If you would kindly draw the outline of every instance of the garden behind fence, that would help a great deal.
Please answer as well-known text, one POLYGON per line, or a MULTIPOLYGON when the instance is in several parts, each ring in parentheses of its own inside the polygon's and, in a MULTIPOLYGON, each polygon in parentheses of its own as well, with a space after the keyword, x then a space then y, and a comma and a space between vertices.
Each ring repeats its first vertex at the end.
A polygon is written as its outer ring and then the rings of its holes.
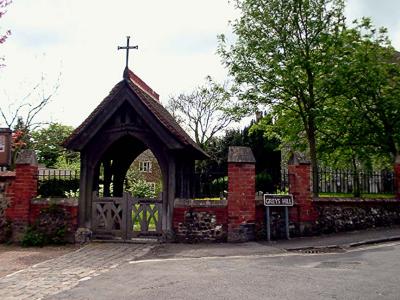
MULTIPOLYGON (((390 195, 395 193, 395 175, 393 171, 384 170, 380 171, 355 170, 336 170, 325 168, 318 168, 319 180, 318 185, 320 194, 340 194, 358 196, 365 194, 385 194, 390 195)), ((48 169, 40 169, 38 173, 38 195, 41 197, 65 197, 71 192, 76 192, 79 188, 79 183, 80 175, 78 171, 70 170, 48 169)), ((228 178, 226 172, 200 172, 194 174, 193 198, 225 198, 228 190, 228 178)), ((267 169, 256 174, 256 191, 262 191, 266 193, 287 193, 289 188, 289 175, 287 169, 267 169)))

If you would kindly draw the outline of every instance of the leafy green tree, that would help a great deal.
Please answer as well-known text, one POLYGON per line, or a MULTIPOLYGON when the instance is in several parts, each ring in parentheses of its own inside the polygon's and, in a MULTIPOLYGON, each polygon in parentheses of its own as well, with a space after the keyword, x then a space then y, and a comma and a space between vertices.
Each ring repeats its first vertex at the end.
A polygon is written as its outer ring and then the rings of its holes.
POLYGON ((268 137, 263 130, 257 127, 257 122, 253 121, 250 125, 245 127, 243 130, 233 129, 226 131, 224 136, 214 138, 209 142, 208 151, 210 153, 211 159, 206 162, 206 167, 209 171, 226 172, 229 146, 245 146, 251 148, 256 160, 256 172, 260 173, 268 169, 280 169, 280 160, 279 139, 268 137))
POLYGON ((382 167, 389 162, 393 163, 395 158, 399 154, 400 140, 400 120, 398 116, 400 109, 400 55, 391 46, 385 28, 377 29, 373 27, 370 19, 366 18, 356 23, 356 27, 343 32, 343 61, 336 69, 335 75, 331 77, 330 91, 332 95, 331 102, 327 106, 329 112, 320 127, 320 141, 321 153, 329 153, 338 157, 339 161, 348 160, 355 170, 358 164, 362 164, 363 167, 372 168, 378 164, 382 167))
POLYGON ((37 130, 31 132, 32 140, 32 144, 31 148, 35 150, 37 154, 39 163, 43 164, 47 167, 57 167, 57 164, 64 164, 65 168, 69 164, 75 163, 79 161, 78 155, 75 153, 67 151, 60 144, 73 132, 73 127, 64 125, 57 123, 52 123, 47 127, 37 130))
POLYGON ((197 172, 206 174, 208 177, 207 182, 210 178, 221 179, 221 174, 226 174, 227 168, 227 163, 228 151, 230 146, 245 146, 251 148, 256 160, 256 186, 257 190, 272 191, 274 187, 279 180, 280 176, 281 160, 281 154, 279 150, 279 139, 268 137, 263 129, 257 126, 259 122, 253 122, 242 130, 228 130, 224 136, 214 138, 210 141, 207 149, 210 154, 210 159, 197 165, 197 172))
MULTIPOLYGON (((285 119, 285 128, 289 128, 285 133, 291 136, 281 136, 283 143, 286 138, 292 140, 305 138, 312 165, 314 182, 318 182, 317 143, 317 125, 327 98, 326 87, 326 80, 340 59, 338 49, 341 41, 340 34, 344 27, 344 0, 263 0, 236 0, 236 7, 242 11, 239 19, 233 22, 233 31, 236 35, 237 39, 232 45, 228 45, 224 36, 220 35, 220 46, 219 51, 225 64, 239 86, 239 95, 244 104, 255 108, 260 105, 267 106, 269 111, 274 115, 285 119)), ((314 193, 318 193, 318 185, 314 184, 314 193)))

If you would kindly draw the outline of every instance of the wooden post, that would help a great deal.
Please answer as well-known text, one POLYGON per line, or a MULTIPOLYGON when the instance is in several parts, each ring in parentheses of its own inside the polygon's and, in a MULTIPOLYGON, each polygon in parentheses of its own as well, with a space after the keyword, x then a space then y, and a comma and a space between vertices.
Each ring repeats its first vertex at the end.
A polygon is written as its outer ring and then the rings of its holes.
POLYGON ((176 167, 175 160, 171 158, 168 163, 168 182, 167 205, 167 213, 165 216, 161 216, 166 219, 166 232, 164 232, 164 235, 167 240, 172 240, 173 238, 173 223, 172 225, 174 208, 176 177, 176 167))

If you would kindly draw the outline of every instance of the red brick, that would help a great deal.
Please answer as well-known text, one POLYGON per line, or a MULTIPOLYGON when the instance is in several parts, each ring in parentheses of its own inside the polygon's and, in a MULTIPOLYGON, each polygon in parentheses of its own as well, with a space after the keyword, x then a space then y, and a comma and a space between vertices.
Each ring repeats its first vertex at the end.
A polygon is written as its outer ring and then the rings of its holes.
POLYGON ((241 224, 254 222, 256 218, 255 195, 255 165, 246 163, 228 163, 228 212, 227 210, 228 217, 228 232, 235 231, 241 224))
POLYGON ((288 165, 289 179, 290 182, 289 187, 289 191, 293 196, 297 207, 291 209, 290 214, 290 220, 297 222, 316 222, 317 216, 314 206, 313 208, 311 189, 311 166, 307 164, 302 165, 288 165))

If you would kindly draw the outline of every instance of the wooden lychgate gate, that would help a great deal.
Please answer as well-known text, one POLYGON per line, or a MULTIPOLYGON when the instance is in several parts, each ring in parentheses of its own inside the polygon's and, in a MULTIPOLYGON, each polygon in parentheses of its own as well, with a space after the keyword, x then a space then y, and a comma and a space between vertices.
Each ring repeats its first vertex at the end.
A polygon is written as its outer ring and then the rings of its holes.
POLYGON ((93 238, 98 239, 113 239, 129 241, 135 238, 146 237, 157 237, 161 236, 162 230, 162 199, 138 198, 134 198, 128 193, 124 193, 122 197, 99 197, 95 193, 92 202, 92 224, 93 238))

